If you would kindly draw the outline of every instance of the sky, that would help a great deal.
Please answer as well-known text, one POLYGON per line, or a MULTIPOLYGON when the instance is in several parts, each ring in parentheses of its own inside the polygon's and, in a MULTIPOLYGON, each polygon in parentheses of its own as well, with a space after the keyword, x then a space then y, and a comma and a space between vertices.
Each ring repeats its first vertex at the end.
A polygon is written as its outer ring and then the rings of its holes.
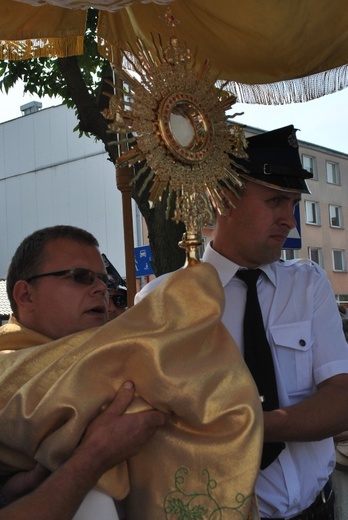
MULTIPOLYGON (((304 103, 272 106, 250 105, 237 103, 231 113, 244 112, 243 116, 236 117, 233 121, 264 130, 270 130, 291 124, 298 129, 297 139, 348 154, 348 88, 341 91, 304 103)), ((0 123, 16 118, 21 116, 20 106, 30 101, 41 101, 44 108, 59 104, 60 100, 46 97, 40 100, 37 96, 33 96, 29 94, 23 94, 23 85, 16 85, 7 95, 0 92, 0 123)))
POLYGON ((234 120, 243 124, 259 128, 263 130, 271 130, 292 124, 298 129, 297 136, 298 140, 304 141, 348 154, 348 88, 339 92, 321 97, 321 98, 304 103, 300 103, 284 105, 276 105, 270 106, 238 104, 235 105, 235 111, 239 113, 241 106, 244 113, 243 117, 236 117, 234 120))

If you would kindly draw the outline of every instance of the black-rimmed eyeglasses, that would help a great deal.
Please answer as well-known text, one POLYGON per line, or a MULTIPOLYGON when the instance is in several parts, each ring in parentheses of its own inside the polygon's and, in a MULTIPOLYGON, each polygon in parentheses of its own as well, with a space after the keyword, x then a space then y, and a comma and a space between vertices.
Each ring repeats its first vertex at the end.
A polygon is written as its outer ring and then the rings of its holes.
POLYGON ((70 269, 52 272, 44 273, 32 276, 26 279, 27 282, 30 282, 35 279, 48 276, 64 277, 69 277, 75 282, 79 284, 88 285, 92 285, 97 277, 99 279, 106 285, 108 284, 108 275, 105 273, 96 273, 93 271, 83 268, 73 268, 75 269, 70 269))

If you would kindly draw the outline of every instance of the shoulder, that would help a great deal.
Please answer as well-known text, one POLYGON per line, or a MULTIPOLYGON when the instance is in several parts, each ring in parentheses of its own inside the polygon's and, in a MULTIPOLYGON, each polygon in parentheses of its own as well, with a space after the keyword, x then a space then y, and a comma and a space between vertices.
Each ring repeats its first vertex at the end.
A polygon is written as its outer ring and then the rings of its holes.
POLYGON ((274 263, 273 265, 275 269, 284 272, 297 272, 297 271, 310 274, 317 274, 321 276, 327 277, 327 275, 323 268, 322 268, 316 263, 306 258, 298 258, 300 259, 288 260, 280 260, 274 263))
POLYGON ((166 277, 171 273, 166 273, 152 280, 143 287, 140 292, 138 292, 135 296, 135 304, 139 303, 139 302, 155 289, 160 283, 166 279, 166 277))
POLYGON ((325 270, 321 268, 318 264, 308 259, 295 259, 297 260, 287 261, 280 260, 272 264, 272 268, 275 272, 275 278, 280 288, 284 289, 284 287, 296 293, 299 291, 303 293, 305 287, 309 297, 310 293, 315 297, 321 297, 330 292, 332 292, 332 287, 325 270))

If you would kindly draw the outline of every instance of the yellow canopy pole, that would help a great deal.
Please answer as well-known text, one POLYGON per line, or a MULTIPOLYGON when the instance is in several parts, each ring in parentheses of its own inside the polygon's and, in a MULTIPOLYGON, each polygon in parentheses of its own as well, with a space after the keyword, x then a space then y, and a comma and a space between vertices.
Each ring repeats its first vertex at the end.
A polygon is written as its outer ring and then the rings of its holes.
POLYGON ((133 226, 132 209, 131 196, 132 188, 130 185, 132 178, 132 172, 131 168, 125 167, 116 167, 116 180, 117 188, 121 191, 122 197, 123 220, 126 273, 127 287, 127 301, 128 307, 133 306, 136 292, 135 259, 134 261, 134 245, 133 226))
MULTIPOLYGON (((117 189, 121 192, 122 198, 123 225, 124 233, 125 266, 126 268, 127 294, 127 304, 130 309, 134 304, 134 299, 136 292, 136 277, 135 270, 134 247, 133 219, 132 210, 132 196, 131 198, 132 188, 131 183, 133 176, 133 169, 126 166, 124 167, 116 166, 116 181, 117 189)), ((115 93, 122 97, 122 81, 116 72, 116 77, 114 77, 114 83, 117 88, 115 93)), ((126 147, 125 143, 123 142, 124 134, 118 133, 118 140, 120 140, 118 156, 120 157, 123 151, 125 151, 126 147)))

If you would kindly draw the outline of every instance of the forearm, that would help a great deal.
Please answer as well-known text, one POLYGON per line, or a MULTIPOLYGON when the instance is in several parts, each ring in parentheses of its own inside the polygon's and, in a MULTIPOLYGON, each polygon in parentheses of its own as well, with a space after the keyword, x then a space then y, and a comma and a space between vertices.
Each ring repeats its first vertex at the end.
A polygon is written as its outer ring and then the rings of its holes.
POLYGON ((348 410, 347 406, 348 394, 348 376, 344 374, 331 378, 318 387, 317 392, 312 396, 295 405, 278 410, 264 413, 264 429, 265 441, 273 442, 276 441, 315 441, 336 435, 341 432, 348 429, 348 410))
POLYGON ((73 517, 85 496, 94 486, 101 475, 100 472, 84 454, 77 451, 67 462, 51 475, 36 490, 12 503, 0 512, 0 520, 26 520, 29 518, 35 518, 35 520, 69 520, 73 517))
POLYGON ((151 411, 128 414, 124 413, 133 398, 134 386, 132 382, 126 382, 118 392, 113 401, 106 409, 91 422, 86 431, 80 444, 69 460, 43 482, 32 471, 29 481, 22 476, 16 475, 6 483, 3 490, 7 492, 9 501, 13 500, 25 493, 30 493, 15 501, 0 512, 0 520, 20 520, 30 518, 37 520, 69 520, 73 517, 84 497, 95 485, 101 476, 108 470, 138 453, 139 449, 156 430, 158 426, 164 425, 168 416, 158 411, 151 411))

